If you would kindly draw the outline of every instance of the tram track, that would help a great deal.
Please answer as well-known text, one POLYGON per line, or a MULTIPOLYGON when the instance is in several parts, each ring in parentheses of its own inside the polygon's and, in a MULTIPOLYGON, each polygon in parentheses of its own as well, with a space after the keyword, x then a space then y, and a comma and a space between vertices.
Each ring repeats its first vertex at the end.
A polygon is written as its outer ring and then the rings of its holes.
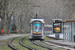
MULTIPOLYGON (((19 39, 20 37, 16 37, 10 40, 10 41, 8 42, 8 47, 10 47, 12 50, 20 50, 19 46, 22 46, 21 50, 24 46, 27 47, 22 42, 24 40, 25 37, 23 37, 23 38, 19 39), (14 43, 15 40, 17 41, 18 40, 17 44, 14 43), (17 45, 17 46, 14 45, 17 45), (20 45, 18 46, 18 45, 20 45), (18 46, 18 47, 17 46, 18 46)), ((29 50, 31 50, 30 48, 29 50)), ((25 48, 24 48, 25 49, 25 48)))
MULTIPOLYGON (((44 43, 48 45, 53 46, 60 48, 62 48, 68 50, 75 50, 73 47, 67 45, 61 44, 63 45, 54 43, 47 41, 41 41, 44 43)), ((49 38, 51 37, 45 36, 48 38, 49 38)), ((55 40, 55 38, 53 38, 51 39, 55 40)), ((60 40, 62 40, 61 38, 60 40)))
MULTIPOLYGON (((72 49, 68 47, 65 47, 65 46, 59 46, 59 45, 56 45, 49 42, 48 41, 40 41, 38 40, 37 42, 36 40, 29 40, 28 38, 25 38, 28 37, 26 36, 26 37, 21 37, 20 39, 18 39, 19 42, 18 42, 20 46, 24 47, 24 48, 27 48, 28 50, 38 50, 35 47, 31 47, 31 46, 27 45, 22 42, 26 39, 27 41, 30 41, 32 44, 38 46, 38 47, 42 47, 43 49, 47 49, 47 50, 58 50, 54 48, 53 47, 63 48, 64 49, 64 48, 68 48, 67 50, 72 49), (42 43, 43 45, 39 44, 42 43), (52 47, 52 46, 54 46, 52 47), (28 39, 28 40, 27 39, 28 39), (44 43, 44 44, 43 43, 44 43), (47 45, 46 45, 47 44, 47 45)), ((9 47, 13 50, 19 50, 20 48, 17 47, 16 48, 12 45, 12 43, 15 44, 12 42, 17 39, 18 37, 14 38, 9 41, 8 44, 9 47)), ((27 42, 26 43, 27 43, 27 42)))
POLYGON ((31 41, 34 45, 39 46, 43 48, 45 48, 49 50, 56 50, 54 49, 49 47, 43 46, 37 43, 33 40, 31 40, 31 41))
MULTIPOLYGON (((21 50, 17 47, 17 44, 14 43, 15 40, 18 40, 19 42, 17 42, 19 46, 19 45, 28 49, 28 50, 38 50, 34 48, 34 47, 32 48, 31 46, 28 45, 26 45, 23 43, 23 40, 25 40, 26 37, 23 37, 20 40, 19 37, 14 38, 9 41, 8 44, 9 47, 11 48, 12 50, 21 50), (16 45, 16 46, 15 46, 16 45)), ((26 39, 26 40, 31 42, 31 41, 26 39)))
POLYGON ((18 49, 14 47, 11 43, 17 38, 19 37, 17 37, 12 39, 8 42, 8 46, 13 50, 17 50, 18 49))
POLYGON ((51 45, 57 47, 62 48, 68 50, 75 50, 74 48, 66 45, 63 45, 59 44, 61 45, 53 43, 52 43, 48 41, 45 41, 47 42, 43 42, 45 43, 51 46, 51 45))
POLYGON ((21 46, 22 46, 30 50, 37 50, 35 49, 23 44, 23 40, 27 37, 25 37, 21 39, 20 42, 21 46))

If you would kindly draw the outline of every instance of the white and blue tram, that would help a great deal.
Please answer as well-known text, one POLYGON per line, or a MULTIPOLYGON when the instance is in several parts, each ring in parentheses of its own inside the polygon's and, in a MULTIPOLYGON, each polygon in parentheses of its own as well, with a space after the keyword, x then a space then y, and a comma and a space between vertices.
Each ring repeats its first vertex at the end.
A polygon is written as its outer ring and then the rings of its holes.
POLYGON ((30 23, 31 29, 30 35, 29 39, 34 40, 44 40, 44 22, 45 24, 44 19, 40 19, 36 18, 38 19, 31 19, 30 23))

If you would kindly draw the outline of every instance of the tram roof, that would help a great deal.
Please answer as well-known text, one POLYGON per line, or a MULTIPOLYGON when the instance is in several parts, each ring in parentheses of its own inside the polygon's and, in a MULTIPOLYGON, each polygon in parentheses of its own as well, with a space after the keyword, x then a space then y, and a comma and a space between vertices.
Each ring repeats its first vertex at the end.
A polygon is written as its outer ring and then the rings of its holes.
POLYGON ((36 19, 31 19, 30 23, 34 22, 35 21, 42 21, 40 22, 45 23, 44 20, 45 19, 38 18, 36 19))

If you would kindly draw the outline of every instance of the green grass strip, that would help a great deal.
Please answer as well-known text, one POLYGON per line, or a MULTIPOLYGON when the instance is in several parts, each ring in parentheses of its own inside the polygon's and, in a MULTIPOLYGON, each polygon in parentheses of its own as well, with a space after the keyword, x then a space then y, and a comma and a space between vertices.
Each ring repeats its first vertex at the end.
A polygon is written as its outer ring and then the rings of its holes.
POLYGON ((27 36, 23 42, 24 44, 31 47, 31 48, 35 48, 37 50, 48 50, 48 49, 40 47, 35 45, 29 40, 29 35, 28 38, 27 36))
POLYGON ((16 39, 12 42, 12 45, 16 47, 14 48, 17 48, 19 50, 29 50, 27 48, 23 47, 19 44, 19 42, 21 39, 21 38, 25 37, 23 36, 24 37, 20 37, 16 39))

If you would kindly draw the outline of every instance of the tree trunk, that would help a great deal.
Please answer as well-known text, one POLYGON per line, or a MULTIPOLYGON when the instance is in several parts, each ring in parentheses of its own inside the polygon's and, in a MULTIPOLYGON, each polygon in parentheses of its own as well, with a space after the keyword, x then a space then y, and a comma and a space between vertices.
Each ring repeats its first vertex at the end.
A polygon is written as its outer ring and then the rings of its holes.
POLYGON ((0 28, 0 32, 3 28, 4 31, 4 24, 5 14, 5 10, 6 4, 5 0, 1 3, 0 4, 0 15, 1 19, 0 28))
POLYGON ((9 17, 7 25, 7 34, 10 34, 11 26, 11 17, 9 17))
POLYGON ((19 33, 21 33, 21 29, 22 19, 22 15, 21 13, 20 18, 19 29, 19 33))
MULTIPOLYGON (((28 5, 29 7, 28 3, 26 9, 27 9, 26 12, 25 24, 24 31, 25 29, 25 33, 27 33, 27 29, 28 17, 29 13, 28 15, 29 10, 28 5)), ((28 0, 27 0, 27 4, 28 2, 28 0)))

